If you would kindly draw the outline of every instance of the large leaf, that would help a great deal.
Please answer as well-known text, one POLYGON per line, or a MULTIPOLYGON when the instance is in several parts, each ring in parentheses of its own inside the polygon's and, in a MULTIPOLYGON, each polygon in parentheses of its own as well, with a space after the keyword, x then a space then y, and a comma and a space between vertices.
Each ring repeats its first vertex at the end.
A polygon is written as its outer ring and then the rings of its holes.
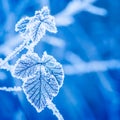
POLYGON ((58 94, 59 90, 63 83, 64 75, 62 65, 55 60, 56 59, 46 53, 45 51, 42 57, 43 58, 39 58, 39 56, 35 53, 27 54, 21 57, 21 59, 17 61, 17 62, 14 69, 13 70, 13 75, 24 80, 23 85, 23 89, 26 95, 28 100, 36 109, 39 112, 45 108, 49 103, 49 101, 52 101, 53 97, 54 97, 58 94))
POLYGON ((37 73, 36 74, 36 75, 31 78, 27 79, 26 80, 23 85, 23 89, 26 95, 29 102, 35 107, 38 112, 40 112, 48 105, 49 101, 51 101, 53 98, 54 97, 56 96, 59 90, 59 87, 57 82, 55 78, 47 73, 43 70, 45 68, 41 68, 41 70, 37 73))
POLYGON ((29 53, 24 55, 16 62, 16 63, 12 72, 13 76, 17 78, 24 79, 24 78, 33 76, 36 72, 40 69, 38 65, 40 60, 39 56, 35 53, 29 53))

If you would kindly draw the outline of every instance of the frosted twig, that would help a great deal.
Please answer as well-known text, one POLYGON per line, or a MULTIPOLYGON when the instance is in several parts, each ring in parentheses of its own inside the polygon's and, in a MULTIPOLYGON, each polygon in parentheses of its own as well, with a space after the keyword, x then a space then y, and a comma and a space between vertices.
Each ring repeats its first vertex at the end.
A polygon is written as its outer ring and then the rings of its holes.
POLYGON ((107 12, 104 8, 100 8, 93 5, 91 4, 93 3, 97 0, 82 0, 84 1, 78 0, 73 0, 70 2, 69 3, 66 8, 55 16, 56 18, 56 22, 57 26, 66 26, 73 23, 74 22, 74 18, 73 16, 78 13, 82 11, 87 11, 93 14, 95 14, 103 16, 107 14, 107 12))
POLYGON ((109 69, 120 69, 120 61, 114 60, 108 60, 106 61, 99 61, 85 62, 80 62, 77 64, 72 63, 72 65, 64 65, 64 69, 66 74, 72 75, 72 74, 87 73, 92 72, 105 71, 109 69))
POLYGON ((0 54, 4 54, 2 55, 6 56, 10 53, 14 51, 12 50, 17 47, 16 46, 20 45, 21 43, 22 42, 20 37, 18 36, 20 35, 18 35, 10 37, 10 39, 8 39, 3 43, 5 44, 0 45, 0 54), (12 41, 12 42, 11 43, 11 41, 12 41))
POLYGON ((76 54, 74 52, 68 51, 65 56, 65 59, 71 64, 67 64, 63 65, 64 67, 65 73, 69 75, 78 74, 82 73, 82 74, 86 73, 95 72, 102 71, 106 71, 110 69, 120 69, 120 62, 119 60, 111 59, 113 60, 108 60, 92 61, 86 62, 83 60, 76 54))
POLYGON ((52 110, 54 115, 59 119, 57 120, 64 120, 63 116, 60 114, 59 110, 58 110, 53 102, 49 101, 49 103, 47 107, 51 110, 52 110))
POLYGON ((16 91, 14 92, 22 91, 22 88, 20 87, 14 86, 16 87, 0 87, 0 91, 2 91, 13 92, 16 91))
POLYGON ((13 58, 21 51, 25 48, 26 42, 22 42, 24 43, 22 44, 18 47, 10 54, 0 63, 0 67, 2 70, 2 66, 6 64, 7 62, 13 58))
POLYGON ((93 5, 90 4, 86 7, 88 8, 84 10, 94 14, 103 16, 107 14, 107 11, 105 9, 98 7, 97 7, 93 5))

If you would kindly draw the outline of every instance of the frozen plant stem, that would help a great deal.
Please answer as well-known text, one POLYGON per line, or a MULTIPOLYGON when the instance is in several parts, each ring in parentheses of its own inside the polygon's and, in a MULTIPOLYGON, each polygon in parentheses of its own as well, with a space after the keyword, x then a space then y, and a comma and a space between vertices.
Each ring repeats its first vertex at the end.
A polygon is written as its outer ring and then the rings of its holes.
POLYGON ((4 68, 5 69, 5 66, 4 65, 10 60, 14 58, 21 51, 25 48, 26 42, 23 42, 24 43, 19 46, 19 47, 16 48, 12 53, 7 56, 0 64, 0 69, 3 69, 4 68), (3 67, 4 66, 4 67, 3 67))
POLYGON ((2 91, 13 92, 16 91, 14 92, 22 91, 22 88, 20 87, 0 87, 0 91, 2 91))
POLYGON ((47 107, 51 110, 52 110, 54 115, 59 119, 57 120, 64 120, 63 116, 61 115, 59 111, 56 107, 54 103, 51 102, 53 101, 49 101, 49 103, 47 107))

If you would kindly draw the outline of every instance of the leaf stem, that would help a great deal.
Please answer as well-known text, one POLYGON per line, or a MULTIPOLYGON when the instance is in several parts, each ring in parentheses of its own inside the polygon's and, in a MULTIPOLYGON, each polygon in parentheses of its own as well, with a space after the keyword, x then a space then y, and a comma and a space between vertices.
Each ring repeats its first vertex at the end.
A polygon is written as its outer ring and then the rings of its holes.
POLYGON ((64 120, 63 116, 61 115, 59 111, 56 107, 54 103, 51 101, 49 101, 49 103, 47 107, 51 110, 52 110, 53 114, 59 119, 57 120, 64 120))

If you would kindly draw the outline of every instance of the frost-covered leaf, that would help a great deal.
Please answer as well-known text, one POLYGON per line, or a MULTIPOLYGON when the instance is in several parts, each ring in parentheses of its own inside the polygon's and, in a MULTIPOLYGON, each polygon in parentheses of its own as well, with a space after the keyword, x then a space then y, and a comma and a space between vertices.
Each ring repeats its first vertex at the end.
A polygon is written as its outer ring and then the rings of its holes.
POLYGON ((46 29, 50 32, 56 33, 57 31, 56 24, 55 26, 55 21, 54 17, 53 17, 49 15, 47 19, 45 19, 43 23, 46 29))
POLYGON ((45 28, 41 22, 42 21, 38 21, 37 19, 37 21, 33 19, 29 24, 29 35, 31 40, 34 41, 40 41, 40 40, 45 34, 45 28))
POLYGON ((44 7, 40 10, 42 11, 35 11, 35 17, 38 18, 40 19, 38 20, 44 20, 46 17, 47 19, 49 14, 50 16, 50 12, 48 8, 49 7, 44 7))
POLYGON ((50 15, 50 13, 48 7, 42 7, 44 8, 40 10, 42 11, 36 11, 34 16, 32 17, 27 17, 23 18, 16 24, 15 31, 19 32, 22 37, 28 40, 29 40, 28 43, 31 40, 32 40, 34 46, 35 45, 36 45, 45 34, 46 30, 50 32, 56 33, 57 31, 57 29, 55 23, 54 17, 50 15))
POLYGON ((22 36, 26 36, 26 35, 28 32, 27 26, 30 20, 30 17, 24 17, 26 18, 22 18, 20 21, 19 20, 15 26, 15 31, 20 33, 22 36))
POLYGON ((48 72, 55 77, 60 87, 61 85, 62 87, 64 77, 64 73, 62 67, 62 65, 56 61, 56 59, 52 56, 48 55, 45 51, 42 58, 42 63, 45 67, 46 72, 48 72))
POLYGON ((27 54, 22 56, 20 60, 18 60, 16 64, 14 69, 13 70, 13 74, 15 77, 23 79, 23 89, 26 95, 29 102, 35 107, 38 112, 42 111, 49 103, 53 98, 54 97, 58 94, 59 90, 63 83, 64 75, 62 65, 55 60, 56 59, 49 55, 48 56, 46 52, 45 51, 42 57, 43 58, 39 58, 39 56, 35 53, 27 53, 27 54))
POLYGON ((41 70, 40 71, 36 73, 36 75, 31 78, 27 79, 26 80, 23 85, 23 89, 26 95, 28 100, 31 104, 32 105, 34 106, 37 111, 37 112, 41 112, 49 103, 49 100, 50 102, 53 98, 54 97, 56 96, 59 91, 59 87, 57 82, 55 78, 48 73, 46 73, 43 66, 41 66, 41 70))
POLYGON ((35 15, 40 18, 41 21, 43 21, 42 24, 44 24, 45 29, 49 31, 50 32, 56 33, 57 31, 56 24, 55 26, 55 21, 54 17, 50 15, 50 11, 49 11, 48 7, 44 7, 41 11, 36 11, 35 15))
POLYGON ((32 17, 31 20, 28 25, 29 32, 29 36, 30 36, 32 41, 40 41, 40 40, 45 34, 46 30, 48 30, 50 32, 56 33, 57 31, 56 24, 55 26, 55 21, 54 17, 50 15, 49 10, 47 7, 44 7, 41 11, 37 11, 35 12, 35 16, 32 17))
POLYGON ((21 57, 16 63, 12 72, 13 76, 17 78, 23 79, 24 78, 29 77, 33 75, 38 71, 36 70, 40 70, 39 69, 38 65, 40 60, 39 56, 35 53, 29 53, 31 54, 26 54, 21 57))

